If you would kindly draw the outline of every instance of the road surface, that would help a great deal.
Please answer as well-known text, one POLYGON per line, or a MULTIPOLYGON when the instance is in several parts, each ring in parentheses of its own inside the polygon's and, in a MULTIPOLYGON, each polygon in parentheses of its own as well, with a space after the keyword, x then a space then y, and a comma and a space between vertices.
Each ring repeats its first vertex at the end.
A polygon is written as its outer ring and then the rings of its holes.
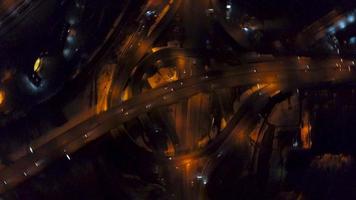
MULTIPOLYGON (((350 67, 352 61, 343 60, 341 68, 335 67, 335 63, 341 61, 337 59, 313 60, 309 58, 301 58, 292 57, 278 59, 273 62, 259 63, 255 63, 250 66, 241 66, 219 71, 214 71, 171 83, 163 87, 157 88, 128 100, 102 114, 95 115, 65 131, 56 133, 53 137, 46 136, 47 140, 41 140, 19 150, 13 158, 13 164, 0 170, 0 179, 2 183, 0 186, 0 192, 6 191, 39 172, 52 161, 64 156, 68 156, 92 141, 102 136, 119 124, 126 122, 134 118, 140 114, 162 106, 173 104, 200 92, 209 91, 220 88, 224 88, 263 83, 274 84, 278 87, 285 88, 294 88, 333 82, 338 83, 350 82, 356 80, 356 70, 350 67)), ((48 135, 52 135, 51 131, 48 135)))

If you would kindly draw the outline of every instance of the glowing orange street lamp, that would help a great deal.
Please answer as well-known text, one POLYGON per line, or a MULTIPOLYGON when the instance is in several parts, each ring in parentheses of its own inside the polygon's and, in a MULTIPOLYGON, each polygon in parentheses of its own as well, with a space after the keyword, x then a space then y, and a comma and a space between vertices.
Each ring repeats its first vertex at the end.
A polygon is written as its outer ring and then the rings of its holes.
POLYGON ((0 104, 1 106, 4 102, 5 98, 5 92, 1 90, 0 91, 0 104))

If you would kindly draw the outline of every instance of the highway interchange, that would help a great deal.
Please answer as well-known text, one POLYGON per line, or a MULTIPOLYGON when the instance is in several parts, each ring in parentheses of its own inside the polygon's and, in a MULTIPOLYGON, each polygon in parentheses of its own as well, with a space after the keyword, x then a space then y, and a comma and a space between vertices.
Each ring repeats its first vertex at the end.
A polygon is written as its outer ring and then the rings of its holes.
MULTIPOLYGON (((286 59, 286 64, 279 60, 272 64, 270 62, 264 63, 259 63, 252 67, 247 67, 247 69, 229 70, 203 74, 199 76, 177 81, 138 96, 130 99, 104 113, 92 117, 87 120, 76 125, 68 130, 58 133, 47 141, 35 142, 22 149, 13 160, 14 164, 0 171, 0 176, 3 181, 1 192, 15 186, 31 176, 39 172, 52 161, 63 156, 70 155, 88 143, 98 138, 119 124, 132 119, 143 112, 147 112, 152 109, 177 102, 181 99, 188 97, 203 91, 207 91, 223 87, 231 87, 245 85, 254 85, 262 83, 267 84, 275 84, 283 88, 296 88, 315 84, 336 82, 340 83, 354 81, 356 72, 355 70, 349 70, 348 66, 352 65, 352 61, 343 61, 346 67, 338 69, 334 64, 340 61, 338 59, 324 60, 320 63, 316 61, 310 61, 310 67, 306 67, 306 64, 295 65, 291 65, 290 59, 286 59), (284 66, 288 64, 288 69, 284 66)), ((293 56, 294 63, 298 63, 298 58, 293 56)))
MULTIPOLYGON (((85 111, 78 117, 36 139, 27 145, 20 148, 9 155, 12 164, 0 169, 0 194, 10 190, 40 172, 56 160, 65 157, 70 160, 72 154, 106 134, 119 125, 134 119, 140 115, 165 106, 174 104, 202 92, 208 93, 221 88, 228 88, 246 86, 252 86, 250 93, 223 131, 213 141, 203 148, 190 152, 177 152, 174 157, 167 157, 162 159, 162 164, 177 166, 183 165, 189 160, 210 159, 204 171, 206 178, 214 167, 216 160, 220 159, 221 153, 226 151, 237 143, 242 147, 248 144, 248 140, 237 142, 240 134, 246 137, 261 119, 260 115, 273 99, 273 97, 284 92, 293 92, 300 88, 319 85, 340 84, 355 82, 356 78, 356 66, 353 60, 339 57, 338 55, 326 58, 320 58, 297 56, 275 56, 257 55, 242 59, 241 64, 227 65, 222 69, 219 64, 213 64, 203 72, 192 76, 168 83, 162 86, 140 93, 140 88, 132 85, 135 95, 125 101, 120 101, 121 94, 128 85, 139 82, 151 64, 159 60, 168 65, 175 64, 174 60, 180 57, 190 57, 199 58, 206 53, 200 50, 179 48, 164 48, 144 57, 151 49, 153 44, 176 14, 183 0, 170 0, 162 9, 162 19, 153 25, 152 29, 147 28, 143 30, 139 27, 134 31, 118 53, 119 66, 116 70, 107 101, 111 108, 99 114, 92 110, 85 111)), ((229 34, 233 36, 236 42, 242 46, 248 46, 241 30, 232 30, 220 17, 219 21, 229 34)), ((217 1, 213 0, 214 9, 221 18, 220 9, 216 5, 217 1)))

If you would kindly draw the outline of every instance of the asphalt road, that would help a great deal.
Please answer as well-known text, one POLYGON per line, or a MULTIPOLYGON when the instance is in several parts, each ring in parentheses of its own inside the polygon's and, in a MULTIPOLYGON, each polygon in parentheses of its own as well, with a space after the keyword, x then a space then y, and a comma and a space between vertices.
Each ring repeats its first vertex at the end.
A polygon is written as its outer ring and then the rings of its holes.
POLYGON ((296 38, 296 42, 299 47, 305 47, 310 46, 314 44, 318 41, 323 38, 329 34, 334 34, 327 31, 331 27, 335 27, 335 33, 339 28, 337 22, 338 22, 343 19, 346 21, 347 14, 349 14, 343 11, 339 10, 332 10, 331 12, 314 22, 308 26, 298 34, 296 38))
MULTIPOLYGON (((342 83, 356 80, 356 71, 353 61, 336 58, 318 60, 309 58, 291 57, 280 57, 266 61, 258 58, 243 65, 230 66, 222 70, 209 71, 202 74, 170 83, 162 87, 153 89, 118 104, 113 103, 114 107, 106 112, 96 115, 90 111, 41 137, 10 155, 13 164, 0 170, 0 193, 5 192, 38 173, 53 161, 63 157, 71 159, 70 155, 87 144, 101 137, 121 123, 127 122, 141 114, 156 108, 176 103, 200 92, 208 92, 215 89, 260 84, 272 84, 274 88, 264 88, 255 93, 244 103, 223 132, 216 140, 204 148, 187 154, 179 154, 172 160, 179 163, 186 160, 197 159, 206 156, 216 158, 230 147, 232 143, 241 142, 241 148, 246 145, 246 141, 236 139, 247 134, 256 123, 256 117, 259 112, 269 101, 269 97, 284 88, 291 89, 301 87, 317 85, 324 83, 342 83)), ((117 72, 116 82, 112 85, 113 90, 121 92, 127 83, 133 69, 146 53, 165 26, 174 15, 180 5, 180 0, 171 1, 171 8, 167 16, 148 37, 139 33, 133 33, 132 38, 127 45, 125 52, 129 52, 122 59, 129 58, 117 72)), ((230 28, 223 18, 219 18, 220 22, 233 38, 243 46, 248 46, 242 31, 230 28)), ((181 56, 179 49, 175 52, 168 50, 167 55, 171 57, 181 56)), ((214 167, 215 161, 210 161, 205 173, 214 167)), ((219 7, 215 6, 216 12, 221 12, 219 7)), ((119 99, 113 93, 112 99, 119 99)), ((149 59, 162 58, 161 55, 149 59)))
POLYGON ((225 16, 225 11, 221 9, 220 4, 220 3, 222 3, 217 0, 212 0, 212 6, 220 24, 230 36, 232 38, 240 45, 245 48, 250 48, 251 46, 250 42, 249 42, 245 32, 238 26, 234 25, 235 26, 230 25, 226 20, 224 16, 225 16))
POLYGON ((340 60, 336 59, 312 60, 308 58, 301 58, 291 57, 278 59, 273 62, 261 63, 256 63, 251 66, 242 66, 239 68, 233 68, 221 71, 216 71, 182 80, 177 81, 169 84, 164 87, 154 89, 128 100, 104 113, 89 118, 85 121, 80 123, 65 131, 59 132, 53 137, 49 137, 52 133, 48 133, 45 140, 42 139, 40 143, 34 143, 14 154, 14 163, 0 171, 0 180, 2 180, 0 187, 0 192, 6 191, 39 172, 54 160, 73 153, 92 141, 102 136, 119 124, 131 120, 140 114, 159 107, 172 104, 200 92, 214 90, 212 89, 223 88, 262 83, 274 84, 278 87, 287 88, 301 87, 323 83, 338 82, 347 82, 356 80, 356 71, 348 67, 352 61, 343 61, 342 68, 336 68, 334 64, 340 60), (31 146, 33 153, 28 148, 31 146))
MULTIPOLYGON (((206 193, 204 188, 208 183, 210 175, 227 154, 232 148, 238 149, 241 161, 242 161, 246 167, 250 161, 250 153, 251 149, 250 142, 250 132, 254 129, 261 119, 260 114, 265 108, 273 105, 269 105, 270 100, 274 95, 279 94, 280 89, 274 85, 266 85, 259 87, 254 87, 244 93, 245 97, 242 101, 239 108, 227 125, 219 135, 201 151, 197 151, 187 155, 179 156, 179 155, 162 163, 168 167, 172 175, 168 177, 175 186, 173 190, 175 194, 179 195, 180 199, 205 199, 206 193), (203 168, 199 170, 199 166, 203 166, 203 168)), ((244 171, 240 171, 241 175, 244 171)))
POLYGON ((130 74, 136 65, 144 56, 152 46, 154 42, 167 25, 175 15, 181 3, 181 0, 173 0, 168 3, 166 8, 168 9, 164 15, 161 20, 154 25, 154 29, 151 29, 148 33, 145 31, 141 32, 138 30, 128 37, 131 38, 121 51, 122 53, 118 56, 119 62, 119 67, 115 73, 114 80, 111 86, 108 97, 108 101, 109 105, 117 105, 120 101, 121 94, 123 91, 130 77, 130 74))

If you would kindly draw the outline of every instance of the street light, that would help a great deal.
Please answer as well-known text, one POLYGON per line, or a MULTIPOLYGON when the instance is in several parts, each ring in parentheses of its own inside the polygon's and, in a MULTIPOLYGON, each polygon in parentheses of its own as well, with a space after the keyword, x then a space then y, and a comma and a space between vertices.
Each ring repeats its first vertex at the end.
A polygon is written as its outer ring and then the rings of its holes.
POLYGON ((0 90, 0 105, 2 105, 4 103, 5 99, 5 92, 2 90, 0 90))

